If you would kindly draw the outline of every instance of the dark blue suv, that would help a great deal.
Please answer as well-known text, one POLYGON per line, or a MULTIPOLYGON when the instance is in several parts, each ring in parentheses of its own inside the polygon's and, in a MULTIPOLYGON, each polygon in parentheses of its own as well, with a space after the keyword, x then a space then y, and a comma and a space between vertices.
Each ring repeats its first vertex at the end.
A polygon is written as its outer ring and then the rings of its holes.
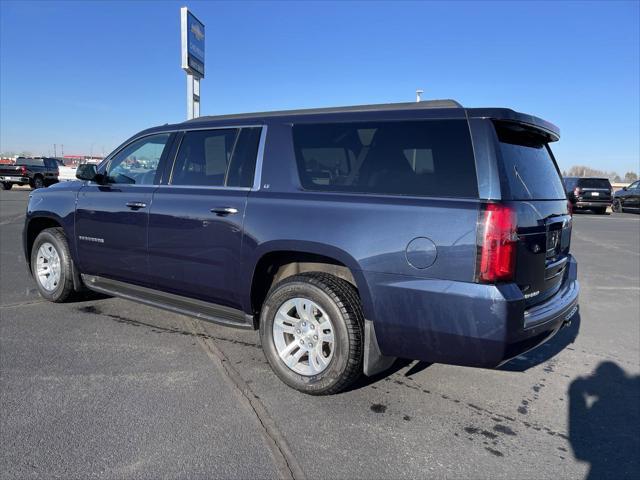
POLYGON ((561 178, 549 144, 560 137, 557 127, 538 118, 501 108, 465 108, 451 100, 206 117, 145 130, 123 143, 99 165, 78 168, 79 181, 60 184, 31 194, 24 232, 25 256, 42 297, 59 303, 85 288, 235 327, 259 329, 263 350, 275 373, 288 385, 313 395, 342 391, 362 373, 370 376, 387 368, 396 357, 477 367, 494 367, 546 341, 577 313, 578 291, 575 260, 569 253, 572 222, 561 178))

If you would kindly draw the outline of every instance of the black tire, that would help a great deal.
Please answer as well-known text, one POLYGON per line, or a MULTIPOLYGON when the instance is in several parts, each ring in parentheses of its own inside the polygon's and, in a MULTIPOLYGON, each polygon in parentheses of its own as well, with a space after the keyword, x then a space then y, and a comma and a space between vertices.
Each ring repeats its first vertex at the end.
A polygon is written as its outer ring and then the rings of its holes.
POLYGON ((607 208, 605 207, 601 208, 598 208, 594 210, 596 214, 602 215, 606 214, 607 208))
POLYGON ((622 213, 623 211, 622 205, 620 201, 621 200, 614 200, 612 204, 612 211, 616 213, 622 213))
POLYGON ((13 186, 13 183, 6 182, 2 182, 1 185, 2 190, 11 190, 13 186))
POLYGON ((33 189, 36 189, 45 188, 45 183, 43 177, 40 175, 36 175, 33 180, 32 185, 31 185, 33 189))
POLYGON ((70 299, 74 295, 73 280, 72 260, 70 255, 67 241, 62 228, 49 228, 42 231, 36 238, 32 247, 30 261, 31 271, 40 294, 44 298, 52 302, 61 303, 70 299), (42 285, 37 274, 37 259, 39 248, 45 243, 49 243, 54 247, 60 260, 60 278, 55 288, 48 290, 42 285))
POLYGON ((304 393, 315 395, 325 395, 337 393, 345 389, 359 377, 362 371, 364 336, 364 317, 357 290, 348 282, 329 274, 318 272, 308 272, 287 278, 272 287, 263 306, 260 321, 260 337, 263 350, 272 369, 283 382, 291 387, 304 393), (321 307, 332 320, 335 341, 333 355, 326 369, 314 376, 301 375, 288 367, 279 356, 274 342, 273 325, 277 311, 286 301, 296 297, 308 298, 321 307))

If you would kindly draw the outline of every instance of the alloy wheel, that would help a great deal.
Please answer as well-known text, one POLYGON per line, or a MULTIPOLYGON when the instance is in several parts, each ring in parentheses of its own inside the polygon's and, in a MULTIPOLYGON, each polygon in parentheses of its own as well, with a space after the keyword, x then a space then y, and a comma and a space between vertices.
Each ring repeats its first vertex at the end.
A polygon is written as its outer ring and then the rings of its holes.
POLYGON ((330 318, 327 314, 317 303, 305 298, 293 298, 283 303, 276 313, 273 325, 273 337, 276 349, 280 358, 288 368, 301 375, 310 376, 320 374, 329 366, 335 349, 334 327, 330 318))
POLYGON ((36 260, 36 273, 38 281, 45 290, 50 292, 56 289, 59 284, 61 277, 61 262, 60 257, 55 247, 50 242, 45 242, 38 249, 36 260))

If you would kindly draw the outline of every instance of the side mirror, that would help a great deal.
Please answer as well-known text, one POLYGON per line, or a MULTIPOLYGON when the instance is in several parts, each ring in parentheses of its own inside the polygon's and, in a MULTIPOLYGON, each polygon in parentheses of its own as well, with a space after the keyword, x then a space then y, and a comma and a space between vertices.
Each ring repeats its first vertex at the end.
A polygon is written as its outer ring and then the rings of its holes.
POLYGON ((102 175, 97 173, 97 169, 95 164, 82 164, 77 167, 76 172, 76 178, 80 180, 87 181, 93 181, 101 183, 102 175))
POLYGON ((627 191, 628 189, 628 187, 626 186, 622 188, 623 191, 627 191))

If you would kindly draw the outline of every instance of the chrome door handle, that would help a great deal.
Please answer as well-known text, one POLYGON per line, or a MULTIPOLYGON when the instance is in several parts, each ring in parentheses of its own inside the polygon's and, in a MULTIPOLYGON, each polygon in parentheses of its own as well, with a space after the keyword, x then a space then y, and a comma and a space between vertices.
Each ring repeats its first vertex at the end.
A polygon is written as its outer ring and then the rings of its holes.
POLYGON ((127 202, 126 205, 129 208, 135 210, 139 209, 146 208, 147 204, 143 202, 127 202))
POLYGON ((236 214, 239 212, 236 208, 228 207, 217 207, 209 210, 219 216, 224 216, 236 214))

